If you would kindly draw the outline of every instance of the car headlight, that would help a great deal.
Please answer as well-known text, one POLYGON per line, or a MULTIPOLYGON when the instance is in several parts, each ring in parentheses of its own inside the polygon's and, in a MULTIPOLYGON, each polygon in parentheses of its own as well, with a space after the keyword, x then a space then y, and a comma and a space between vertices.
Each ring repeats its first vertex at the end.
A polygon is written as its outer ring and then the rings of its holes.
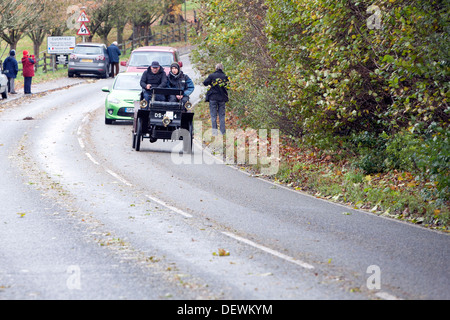
POLYGON ((120 103, 120 100, 114 97, 108 97, 108 101, 109 103, 118 104, 120 103))

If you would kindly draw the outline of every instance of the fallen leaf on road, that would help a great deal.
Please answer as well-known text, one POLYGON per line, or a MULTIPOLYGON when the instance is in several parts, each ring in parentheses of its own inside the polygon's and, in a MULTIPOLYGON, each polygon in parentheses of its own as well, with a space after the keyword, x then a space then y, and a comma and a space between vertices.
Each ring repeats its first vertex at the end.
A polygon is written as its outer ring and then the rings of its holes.
POLYGON ((224 249, 220 248, 218 249, 218 253, 214 252, 213 253, 214 256, 229 256, 230 254, 230 252, 224 249))

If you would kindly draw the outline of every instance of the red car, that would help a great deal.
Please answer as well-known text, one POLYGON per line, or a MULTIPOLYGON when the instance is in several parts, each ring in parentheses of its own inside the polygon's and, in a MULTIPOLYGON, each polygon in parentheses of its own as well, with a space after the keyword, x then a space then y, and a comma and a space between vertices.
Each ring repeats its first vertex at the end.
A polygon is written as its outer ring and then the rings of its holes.
POLYGON ((163 46, 145 46, 136 49, 132 51, 129 61, 122 61, 121 65, 127 67, 126 72, 144 72, 150 66, 153 61, 158 61, 159 63, 164 69, 167 75, 169 72, 170 66, 173 62, 177 62, 182 68, 182 62, 180 61, 178 52, 176 48, 163 46))

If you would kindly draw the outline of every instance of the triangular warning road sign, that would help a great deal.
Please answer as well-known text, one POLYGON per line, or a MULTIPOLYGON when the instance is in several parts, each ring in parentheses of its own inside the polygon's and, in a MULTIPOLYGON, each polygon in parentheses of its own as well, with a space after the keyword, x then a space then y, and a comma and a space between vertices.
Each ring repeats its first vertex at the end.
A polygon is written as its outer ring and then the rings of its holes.
POLYGON ((87 36, 90 35, 90 32, 83 22, 80 27, 80 28, 77 33, 77 35, 87 36))
POLYGON ((77 21, 80 22, 90 22, 90 20, 86 14, 84 10, 83 10, 80 15, 77 21))

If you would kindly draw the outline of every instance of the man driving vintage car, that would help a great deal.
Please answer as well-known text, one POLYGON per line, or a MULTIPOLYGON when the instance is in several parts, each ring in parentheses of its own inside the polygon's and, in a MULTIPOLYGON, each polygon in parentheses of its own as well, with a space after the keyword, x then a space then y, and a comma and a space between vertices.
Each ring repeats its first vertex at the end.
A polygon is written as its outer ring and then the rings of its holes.
MULTIPOLYGON (((157 61, 153 61, 152 63, 143 74, 140 81, 140 84, 143 89, 143 97, 148 104, 152 97, 152 93, 151 88, 167 88, 167 76, 164 70, 157 61)), ((166 96, 158 94, 154 96, 156 101, 164 101, 166 96)))

